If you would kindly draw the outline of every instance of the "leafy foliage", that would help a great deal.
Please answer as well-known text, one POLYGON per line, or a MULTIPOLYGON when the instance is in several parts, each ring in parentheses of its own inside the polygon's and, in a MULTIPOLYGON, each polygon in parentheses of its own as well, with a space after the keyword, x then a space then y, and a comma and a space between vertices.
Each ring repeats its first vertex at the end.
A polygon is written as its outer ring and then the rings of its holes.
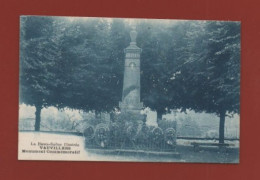
MULTIPOLYGON (((124 49, 129 43, 129 24, 121 19, 116 19, 76 18, 72 20, 60 17, 43 17, 23 16, 21 20, 20 61, 20 101, 38 107, 38 117, 42 107, 54 105, 59 108, 69 107, 86 111, 110 112, 117 108, 122 96, 124 65, 124 49)), ((145 106, 157 111, 160 117, 172 109, 179 108, 183 110, 190 109, 197 111, 204 111, 220 115, 222 124, 227 112, 239 113, 240 41, 240 24, 236 22, 184 21, 177 22, 161 21, 151 22, 144 20, 137 22, 137 45, 142 48, 141 59, 141 98, 145 106)))

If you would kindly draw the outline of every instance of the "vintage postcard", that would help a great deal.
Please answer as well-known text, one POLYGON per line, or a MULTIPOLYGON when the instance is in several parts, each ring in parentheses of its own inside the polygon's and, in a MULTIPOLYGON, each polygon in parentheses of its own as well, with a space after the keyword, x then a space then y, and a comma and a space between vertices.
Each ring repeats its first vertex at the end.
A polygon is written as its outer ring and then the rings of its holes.
POLYGON ((228 21, 212 21, 110 18, 41 16, 20 16, 20 59, 19 94, 19 127, 18 160, 55 160, 78 161, 122 161, 145 162, 184 162, 217 163, 239 163, 240 113, 240 22, 228 21))

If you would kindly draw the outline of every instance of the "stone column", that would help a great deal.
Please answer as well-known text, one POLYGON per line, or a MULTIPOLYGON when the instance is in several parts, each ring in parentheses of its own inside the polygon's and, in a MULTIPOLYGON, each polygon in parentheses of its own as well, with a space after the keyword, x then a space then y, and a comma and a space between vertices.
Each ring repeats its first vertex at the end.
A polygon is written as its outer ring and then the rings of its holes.
POLYGON ((135 29, 136 28, 133 28, 130 33, 131 41, 129 46, 124 50, 125 54, 124 78, 123 85, 122 102, 119 102, 119 106, 122 112, 133 112, 140 113, 140 111, 143 107, 143 103, 140 100, 140 60, 141 48, 137 47, 136 43, 136 39, 137 33, 135 29))

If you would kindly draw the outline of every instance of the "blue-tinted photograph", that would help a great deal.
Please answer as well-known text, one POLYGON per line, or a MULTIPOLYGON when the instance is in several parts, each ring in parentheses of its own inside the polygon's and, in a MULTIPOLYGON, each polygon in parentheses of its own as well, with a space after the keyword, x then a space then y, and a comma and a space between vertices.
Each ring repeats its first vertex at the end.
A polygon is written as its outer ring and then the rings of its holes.
POLYGON ((167 19, 100 18, 87 17, 29 16, 20 16, 20 23, 19 110, 19 127, 18 160, 109 161, 203 163, 239 163, 240 121, 240 75, 241 23, 236 21, 173 20, 167 19))

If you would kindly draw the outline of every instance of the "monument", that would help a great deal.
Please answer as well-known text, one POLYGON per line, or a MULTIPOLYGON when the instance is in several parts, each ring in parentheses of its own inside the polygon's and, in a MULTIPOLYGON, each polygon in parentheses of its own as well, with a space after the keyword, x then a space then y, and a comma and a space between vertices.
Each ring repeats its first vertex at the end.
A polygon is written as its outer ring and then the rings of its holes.
POLYGON ((99 149, 107 149, 107 152, 112 152, 129 154, 134 153, 132 154, 141 153, 155 155, 163 155, 180 156, 176 151, 176 128, 172 127, 165 123, 161 123, 162 126, 157 125, 157 127, 150 126, 146 124, 146 114, 142 113, 141 112, 144 107, 141 101, 140 92, 141 88, 140 75, 141 66, 140 65, 140 57, 142 50, 137 46, 136 42, 137 32, 134 26, 130 32, 131 41, 129 46, 124 51, 125 55, 124 64, 124 73, 122 95, 122 101, 118 103, 121 113, 116 113, 111 121, 103 122, 96 124, 92 124, 86 125, 84 132, 83 132, 88 150, 94 149, 93 153, 99 149))
POLYGON ((130 33, 131 41, 129 46, 124 50, 125 54, 124 74, 123 87, 122 98, 122 102, 119 102, 119 106, 122 113, 130 112, 136 114, 140 114, 141 109, 143 108, 143 104, 140 100, 140 55, 142 50, 136 45, 136 41, 137 33, 135 27, 133 27, 130 33))

